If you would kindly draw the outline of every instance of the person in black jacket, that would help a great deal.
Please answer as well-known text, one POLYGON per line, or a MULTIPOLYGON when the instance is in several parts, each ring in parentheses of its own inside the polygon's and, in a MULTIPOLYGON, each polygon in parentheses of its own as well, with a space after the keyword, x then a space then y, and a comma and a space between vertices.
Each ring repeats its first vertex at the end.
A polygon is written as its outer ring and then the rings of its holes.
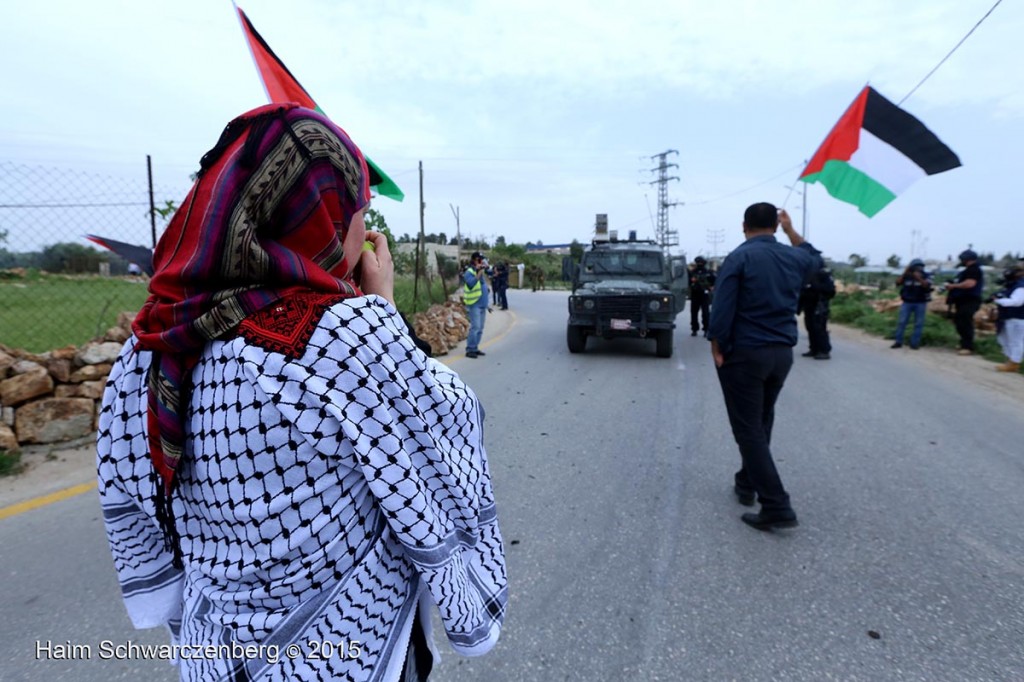
POLYGON ((818 260, 817 269, 808 279, 801 291, 797 312, 802 312, 809 342, 809 350, 801 355, 819 360, 827 360, 831 358, 831 346, 829 333, 827 327, 830 311, 830 302, 836 292, 835 283, 831 271, 826 265, 819 252, 816 256, 818 260))
POLYGON ((982 293, 984 286, 984 276, 978 261, 978 254, 969 248, 959 254, 959 262, 964 268, 957 274, 955 281, 946 285, 947 295, 947 302, 953 306, 954 310, 953 320, 960 338, 959 355, 972 355, 975 349, 974 344, 975 329, 974 318, 982 303, 982 293))
POLYGON ((691 336, 696 336, 702 324, 704 333, 707 333, 711 299, 715 278, 715 274, 708 268, 706 258, 697 255, 689 275, 689 289, 691 328, 691 336), (700 326, 698 322, 698 314, 700 314, 700 326))
POLYGON ((914 325, 910 340, 910 347, 915 350, 920 347, 927 308, 927 304, 931 299, 931 293, 933 288, 932 275, 926 271, 924 262, 920 259, 913 259, 900 277, 896 281, 896 285, 900 287, 900 296, 902 301, 893 343, 891 348, 900 348, 903 344, 905 329, 912 315, 914 319, 914 325))

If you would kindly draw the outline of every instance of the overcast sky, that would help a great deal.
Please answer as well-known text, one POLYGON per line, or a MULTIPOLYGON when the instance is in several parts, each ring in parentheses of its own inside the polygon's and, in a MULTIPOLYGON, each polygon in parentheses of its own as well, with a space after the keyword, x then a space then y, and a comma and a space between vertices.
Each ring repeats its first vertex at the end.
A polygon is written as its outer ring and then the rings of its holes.
MULTIPOLYGON (((591 239, 595 213, 608 213, 611 228, 653 238, 657 203, 653 154, 678 149, 669 187, 670 223, 688 257, 726 252, 739 242, 742 210, 755 201, 784 202, 801 226, 803 198, 786 189, 866 82, 895 102, 901 100, 990 9, 995 0, 699 0, 512 0, 378 1, 357 3, 334 0, 238 0, 254 25, 312 96, 405 191, 406 201, 374 200, 396 235, 419 231, 417 162, 423 161, 426 231, 455 234, 451 205, 459 206, 463 234, 551 244, 591 239)), ((0 110, 0 160, 134 177, 152 154, 158 186, 185 190, 201 156, 232 117, 267 101, 230 0, 49 0, 6 10, 0 28, 4 105, 0 110)), ((970 245, 985 252, 1024 251, 1019 220, 1024 137, 1024 2, 1005 0, 952 57, 903 104, 959 155, 964 167, 920 180, 871 220, 812 184, 808 192, 808 238, 829 257, 844 260, 855 251, 880 264, 891 254, 943 258, 970 245)), ((14 246, 30 237, 12 234, 14 246)))

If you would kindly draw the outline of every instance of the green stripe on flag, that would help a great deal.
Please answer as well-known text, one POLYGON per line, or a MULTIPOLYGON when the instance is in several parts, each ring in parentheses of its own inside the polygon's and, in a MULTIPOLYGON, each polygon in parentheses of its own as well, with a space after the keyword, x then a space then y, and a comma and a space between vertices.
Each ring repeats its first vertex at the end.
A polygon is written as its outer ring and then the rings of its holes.
POLYGON ((387 197, 400 202, 404 199, 404 193, 391 178, 372 161, 369 157, 365 157, 367 164, 371 169, 371 177, 375 171, 380 181, 371 186, 381 196, 387 197))
POLYGON ((804 176, 802 180, 809 183, 820 182, 833 197, 856 206, 860 212, 870 218, 876 214, 896 197, 894 193, 859 169, 855 168, 845 161, 828 160, 820 172, 804 176))

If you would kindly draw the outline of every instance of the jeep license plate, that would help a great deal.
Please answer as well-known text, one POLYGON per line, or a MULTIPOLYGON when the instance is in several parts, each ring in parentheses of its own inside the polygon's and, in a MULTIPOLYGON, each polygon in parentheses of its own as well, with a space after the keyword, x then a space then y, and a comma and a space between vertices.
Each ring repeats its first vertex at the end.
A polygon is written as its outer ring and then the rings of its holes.
POLYGON ((631 329, 632 325, 630 320, 626 319, 616 319, 612 318, 610 322, 611 329, 616 330, 627 330, 631 329))

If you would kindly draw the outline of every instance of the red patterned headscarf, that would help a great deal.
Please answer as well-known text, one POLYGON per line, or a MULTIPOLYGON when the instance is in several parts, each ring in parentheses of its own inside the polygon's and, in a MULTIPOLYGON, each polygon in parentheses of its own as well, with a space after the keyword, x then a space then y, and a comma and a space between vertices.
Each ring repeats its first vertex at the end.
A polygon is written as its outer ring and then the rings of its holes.
POLYGON ((150 456, 161 481, 157 491, 157 512, 163 526, 173 534, 170 499, 185 440, 184 420, 190 393, 189 378, 206 343, 235 335, 247 317, 284 298, 311 292, 337 298, 360 295, 343 252, 342 241, 352 219, 370 200, 366 160, 344 131, 320 114, 293 104, 277 103, 255 109, 229 122, 216 146, 203 157, 198 178, 157 245, 154 255, 155 273, 150 285, 150 296, 132 325, 140 348, 155 352, 148 379, 150 456))

